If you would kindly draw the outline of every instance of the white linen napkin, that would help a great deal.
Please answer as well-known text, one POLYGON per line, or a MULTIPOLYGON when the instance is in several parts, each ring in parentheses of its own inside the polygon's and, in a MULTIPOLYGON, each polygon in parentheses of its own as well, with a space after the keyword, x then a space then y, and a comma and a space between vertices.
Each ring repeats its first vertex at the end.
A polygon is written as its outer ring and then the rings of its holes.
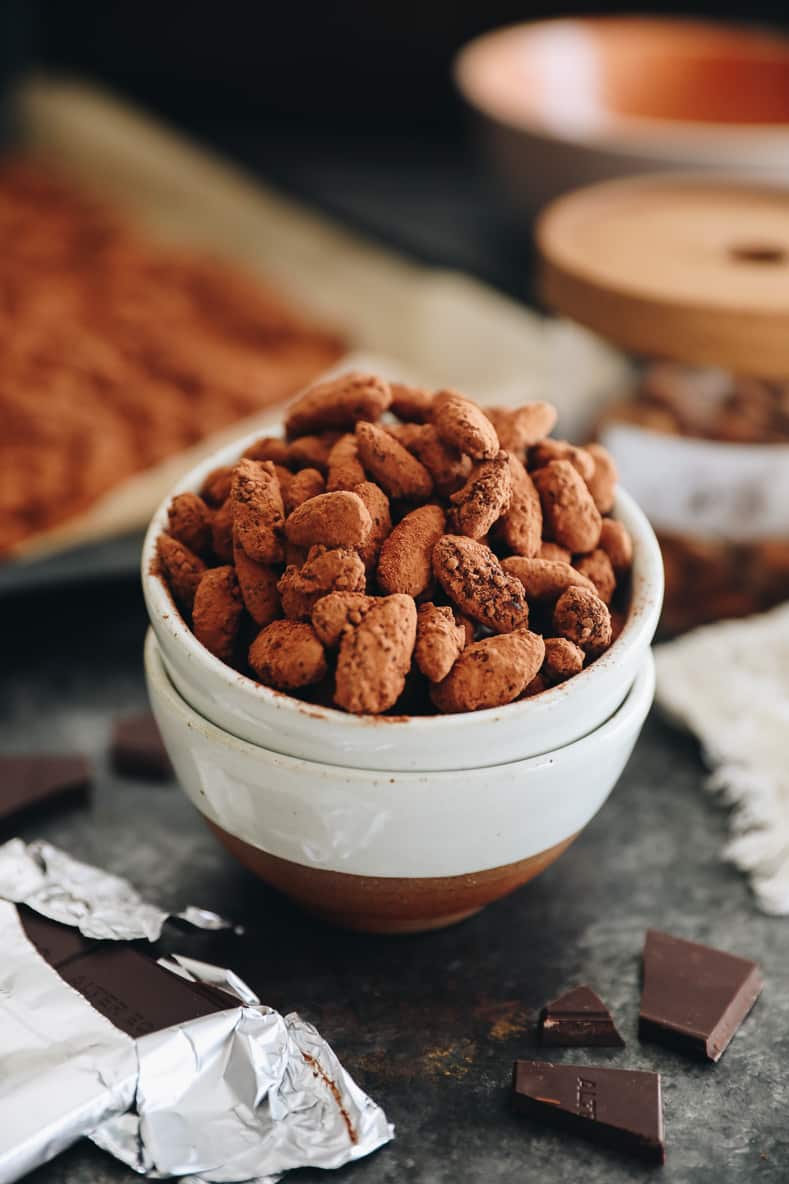
POLYGON ((729 840, 723 855, 748 874, 759 908, 770 914, 789 914, 789 602, 764 614, 705 626, 657 648, 657 703, 668 715, 698 737, 711 774, 706 785, 732 808, 729 840))

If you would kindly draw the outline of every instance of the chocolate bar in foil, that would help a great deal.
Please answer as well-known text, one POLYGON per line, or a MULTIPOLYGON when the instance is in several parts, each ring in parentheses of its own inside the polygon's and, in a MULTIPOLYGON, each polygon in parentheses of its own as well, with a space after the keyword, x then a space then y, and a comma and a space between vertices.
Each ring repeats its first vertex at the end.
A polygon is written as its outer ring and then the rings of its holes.
POLYGON ((17 840, 0 848, 0 894, 12 891, 19 905, 0 899, 0 1184, 16 1180, 84 1135, 143 1175, 221 1182, 251 1181, 269 1184, 290 1168, 302 1166, 337 1167, 370 1153, 393 1137, 393 1129, 378 1106, 356 1085, 317 1030, 294 1013, 284 1016, 260 1003, 252 990, 231 971, 177 955, 157 962, 121 940, 98 940, 91 933, 158 932, 166 915, 146 904, 127 883, 42 844, 24 845, 17 840), (43 875, 12 878, 31 858, 39 873, 43 847, 48 855, 43 875))

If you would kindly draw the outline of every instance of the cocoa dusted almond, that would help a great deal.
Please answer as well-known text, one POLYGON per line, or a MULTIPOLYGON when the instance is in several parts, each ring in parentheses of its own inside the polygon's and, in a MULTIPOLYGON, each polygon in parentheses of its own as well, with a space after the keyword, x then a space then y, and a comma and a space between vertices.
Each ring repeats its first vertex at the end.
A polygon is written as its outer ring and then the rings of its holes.
POLYGON ((214 656, 227 663, 233 662, 243 606, 235 570, 231 565, 225 565, 208 570, 203 574, 196 590, 192 618, 193 629, 196 637, 214 656))
POLYGON ((501 564, 489 547, 463 536, 445 535, 436 544, 433 551, 433 567, 436 576, 450 600, 465 614, 494 631, 504 633, 528 624, 529 608, 521 581, 504 570, 501 564))
POLYGON ((181 542, 164 533, 159 536, 157 548, 159 560, 165 573, 170 590, 179 607, 187 612, 191 612, 196 590, 202 576, 206 569, 205 563, 181 542))
POLYGON ((577 571, 588 578, 594 586, 597 593, 606 605, 610 605, 616 586, 616 576, 608 554, 602 548, 598 548, 579 558, 575 565, 577 571))
POLYGON ((339 437, 337 432, 327 431, 319 434, 301 436, 291 442, 288 449, 288 462, 292 469, 315 468, 322 474, 326 474, 328 470, 329 456, 339 437))
POLYGON ((232 480, 232 466, 219 466, 211 471, 205 479, 199 494, 209 507, 215 508, 223 504, 229 498, 232 480))
POLYGON ((258 462, 243 457, 233 470, 230 498, 232 514, 233 531, 236 540, 250 558, 262 563, 272 563, 281 561, 283 557, 282 531, 284 520, 284 508, 279 483, 273 463, 268 461, 258 462))
POLYGON ((545 639, 545 656, 542 672, 547 685, 554 685, 580 672, 583 668, 585 660, 585 653, 578 645, 564 637, 551 637, 545 639))
POLYGON ((211 512, 205 501, 195 493, 185 492, 174 497, 171 502, 168 511, 169 534, 195 554, 202 555, 210 550, 212 537, 211 528, 211 512))
POLYGON ((335 701, 337 705, 352 713, 379 714, 393 706, 403 691, 415 644, 417 613, 413 599, 406 595, 396 594, 375 600, 358 624, 345 632, 340 643, 336 672, 335 701))
POLYGON ((529 602, 555 600, 569 587, 574 586, 582 587, 591 592, 597 592, 594 583, 584 574, 567 563, 559 562, 544 559, 513 556, 502 561, 503 570, 520 581, 529 602))
POLYGON ((511 498, 509 507, 497 524, 496 532, 508 550, 519 556, 531 557, 539 554, 542 543, 542 534, 543 520, 540 498, 530 476, 519 460, 512 454, 508 453, 508 457, 511 481, 511 498))
POLYGON ((439 682, 446 678, 466 644, 466 631, 463 625, 458 623, 451 608, 427 602, 419 607, 417 621, 417 632, 414 657, 417 665, 422 673, 430 682, 439 682))
POLYGON ((587 453, 592 456, 594 463, 594 470, 587 483, 596 506, 600 513, 609 513, 613 508, 617 477, 617 469, 612 456, 603 446, 597 443, 590 443, 586 448, 587 453))
POLYGON ((372 528, 372 520, 365 504, 358 494, 348 491, 337 491, 318 495, 301 504, 288 518, 285 525, 285 532, 289 541, 299 546, 311 546, 315 544, 323 544, 329 547, 362 547, 369 538, 372 528))
POLYGON ((573 465, 568 460, 555 460, 534 471, 532 478, 540 496, 544 520, 552 539, 575 553, 592 551, 598 544, 602 525, 601 515, 587 486, 573 465))
POLYGON ((440 495, 447 496, 453 493, 463 485, 472 469, 472 461, 470 457, 442 439, 433 424, 407 424, 399 425, 399 429, 390 429, 400 443, 417 457, 430 473, 436 489, 440 495))
POLYGON ((372 525, 369 537, 359 551, 369 575, 373 571, 377 562, 383 543, 392 531, 392 523, 389 499, 381 488, 373 482, 364 481, 353 487, 352 491, 362 500, 368 511, 372 525))
POLYGON ((545 645, 542 637, 525 629, 519 629, 510 633, 481 640, 465 648, 444 680, 431 688, 431 699, 442 712, 462 712, 502 706, 518 698, 537 675, 544 660, 545 645))
POLYGON ((234 507, 229 497, 213 513, 211 521, 211 545, 214 557, 224 564, 232 561, 234 548, 234 520, 235 516, 234 507))
POLYGON ((277 586, 285 616, 292 619, 309 619, 316 602, 333 591, 364 592, 366 579, 364 563, 356 551, 346 548, 324 550, 315 547, 302 567, 288 566, 277 586))
POLYGON ((584 449, 573 445, 566 441, 548 438, 541 441, 528 450, 528 464, 531 471, 545 466, 554 460, 566 460, 572 464, 584 481, 588 482, 594 476, 595 462, 591 454, 584 449))
POLYGON ((392 398, 390 410, 399 419, 405 422, 411 422, 421 424, 428 423, 431 417, 433 406, 433 394, 428 390, 399 383, 390 383, 392 398))
POLYGON ((326 491, 326 483, 322 475, 317 469, 305 468, 294 474, 283 492, 283 500, 286 513, 290 514, 300 505, 326 491))
POLYGON ((351 372, 329 381, 313 386, 292 405, 285 422, 286 433, 290 439, 331 429, 352 430, 358 421, 377 421, 390 405, 392 397, 389 384, 377 376, 351 372))
POLYGON ((329 593, 317 601, 312 612, 312 623, 317 636, 325 646, 332 648, 337 646, 346 631, 360 624, 364 616, 376 602, 376 598, 360 592, 337 592, 329 593))
POLYGON ((612 634, 612 626, 610 613, 604 602, 593 592, 581 587, 574 586, 567 589, 558 599, 553 614, 553 626, 557 634, 571 640, 587 653, 599 654, 611 644, 612 634))
POLYGON ((270 565, 260 564, 250 559, 240 546, 235 546, 233 552, 233 561, 242 598, 246 609, 253 622, 261 628, 281 615, 281 606, 277 586, 278 578, 277 569, 270 565))
POLYGON ((433 578, 432 558, 434 546, 444 533, 446 519, 443 509, 439 506, 428 504, 412 511, 392 530, 382 546, 377 569, 377 580, 382 590, 387 593, 404 593, 416 598, 428 589, 433 578))
POLYGON ((390 497, 413 501, 422 501, 429 497, 433 490, 433 480, 427 468, 385 430, 376 425, 360 422, 356 428, 358 454, 365 470, 385 491, 390 497))
POLYGON ((296 690, 320 681, 328 671, 323 647, 311 625, 307 622, 287 620, 277 620, 265 627, 254 640, 249 651, 249 663, 255 673, 265 685, 284 690, 296 690))
POLYGON ((347 433, 338 439, 329 452, 327 463, 326 491, 353 490, 355 486, 366 480, 366 475, 363 467, 358 457, 358 449, 356 437, 353 433, 347 433))
POLYGON ((633 557, 633 545, 632 540, 625 526, 620 522, 606 517, 602 523, 599 544, 600 548, 606 552, 617 576, 624 574, 630 569, 633 557))
POLYGON ((244 451, 243 456, 253 460, 263 461, 267 460, 279 465, 287 467, 289 463, 289 452, 287 442, 280 437, 265 436, 255 441, 244 451))
POLYGON ((499 452, 495 458, 480 462, 475 466, 463 487, 451 495, 450 525, 453 532, 477 539, 485 537, 499 518, 509 510, 512 499, 512 478, 509 457, 506 452, 499 452))
POLYGON ((495 427, 502 448, 510 452, 523 462, 527 448, 548 436, 556 423, 557 417, 556 409, 550 404, 538 401, 515 408, 504 408, 500 407, 486 408, 485 413, 495 427))
POLYGON ((492 459, 500 450, 499 438, 493 425, 481 408, 468 399, 454 391, 442 391, 434 399, 433 422, 441 438, 447 443, 477 460, 492 459))

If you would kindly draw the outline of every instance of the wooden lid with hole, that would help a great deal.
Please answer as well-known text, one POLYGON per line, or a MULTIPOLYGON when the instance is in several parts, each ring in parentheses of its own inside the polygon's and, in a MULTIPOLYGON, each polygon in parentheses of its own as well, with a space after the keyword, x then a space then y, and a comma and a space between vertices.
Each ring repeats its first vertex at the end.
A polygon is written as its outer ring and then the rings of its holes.
POLYGON ((571 193, 549 205, 537 222, 537 240, 542 259, 542 292, 548 305, 628 350, 644 356, 719 367, 756 376, 789 378, 789 189, 709 177, 663 175, 603 183, 571 193))

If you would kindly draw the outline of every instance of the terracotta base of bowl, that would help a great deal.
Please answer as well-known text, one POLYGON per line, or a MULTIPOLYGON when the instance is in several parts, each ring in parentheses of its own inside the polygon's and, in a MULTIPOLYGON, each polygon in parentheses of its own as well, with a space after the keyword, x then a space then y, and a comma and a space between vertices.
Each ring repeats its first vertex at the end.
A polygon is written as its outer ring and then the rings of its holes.
POLYGON ((522 860, 479 872, 447 877, 412 878, 363 876, 307 867, 270 854, 243 841, 210 821, 205 820, 222 844, 241 864, 311 913, 330 923, 347 929, 382 934, 406 934, 442 928, 470 917, 489 903, 506 895, 535 877, 558 858, 576 838, 576 833, 555 846, 522 860))

